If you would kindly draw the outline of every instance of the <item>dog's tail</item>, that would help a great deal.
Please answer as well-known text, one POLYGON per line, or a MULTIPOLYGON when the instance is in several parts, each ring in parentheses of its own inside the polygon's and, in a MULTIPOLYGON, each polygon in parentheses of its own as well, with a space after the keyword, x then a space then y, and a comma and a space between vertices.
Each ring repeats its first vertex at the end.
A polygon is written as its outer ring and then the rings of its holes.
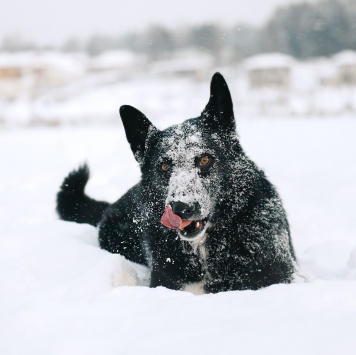
POLYGON ((101 201, 97 201, 85 195, 84 190, 89 178, 89 169, 86 164, 71 172, 66 178, 65 178, 57 195, 57 212, 60 218, 66 221, 73 221, 79 223, 87 223, 96 226, 99 224, 104 211, 109 205, 109 203, 101 201))

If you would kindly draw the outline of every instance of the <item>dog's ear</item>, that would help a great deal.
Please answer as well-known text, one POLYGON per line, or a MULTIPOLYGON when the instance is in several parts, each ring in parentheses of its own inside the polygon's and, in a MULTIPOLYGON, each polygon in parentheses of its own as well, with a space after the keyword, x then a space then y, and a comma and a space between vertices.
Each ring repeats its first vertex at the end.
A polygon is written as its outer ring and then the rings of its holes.
POLYGON ((144 157, 146 140, 149 133, 156 129, 154 125, 147 119, 145 115, 135 108, 129 105, 125 105, 120 107, 120 113, 126 134, 126 136, 136 160, 141 164, 143 157, 144 157))
POLYGON ((207 125, 211 126, 216 129, 220 129, 231 130, 235 131, 235 122, 233 110, 233 105, 230 92, 227 84, 223 76, 219 73, 215 73, 212 78, 211 82, 210 91, 210 98, 208 103, 202 113, 202 117, 206 122, 207 125))

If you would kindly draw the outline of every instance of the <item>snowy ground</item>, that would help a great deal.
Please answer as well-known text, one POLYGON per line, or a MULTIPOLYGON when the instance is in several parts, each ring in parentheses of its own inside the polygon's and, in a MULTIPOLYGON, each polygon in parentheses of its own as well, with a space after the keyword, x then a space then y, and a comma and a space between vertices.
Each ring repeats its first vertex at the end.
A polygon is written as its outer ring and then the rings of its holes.
MULTIPOLYGON (((4 129, 0 133, 0 353, 5 355, 22 354, 30 355, 167 354, 356 354, 356 235, 355 227, 356 175, 356 120, 332 118, 334 119, 298 120, 239 120, 238 129, 245 151, 264 169, 282 194, 289 217, 294 241, 299 261, 311 282, 288 285, 276 285, 257 291, 232 292, 199 296, 162 288, 150 289, 144 286, 147 277, 145 270, 128 262, 118 255, 112 255, 98 248, 96 229, 90 226, 58 221, 54 211, 55 195, 64 175, 84 161, 89 163, 93 174, 87 190, 92 197, 114 201, 139 179, 139 172, 120 126, 4 129)), ((167 126, 169 122, 160 117, 159 126, 167 126)))

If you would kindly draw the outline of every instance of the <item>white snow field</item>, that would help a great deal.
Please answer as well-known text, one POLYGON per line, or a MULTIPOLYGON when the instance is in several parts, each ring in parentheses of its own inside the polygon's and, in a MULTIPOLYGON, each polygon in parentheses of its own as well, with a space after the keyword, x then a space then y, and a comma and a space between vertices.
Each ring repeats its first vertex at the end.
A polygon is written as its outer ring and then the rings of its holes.
MULTIPOLYGON (((266 172, 281 194, 289 216, 294 243, 300 264, 310 282, 273 286, 256 291, 238 291, 197 296, 187 292, 147 288, 147 270, 98 248, 96 229, 91 226, 59 221, 55 213, 55 196, 64 176, 72 169, 87 160, 93 174, 86 192, 93 197, 113 202, 139 179, 139 171, 127 143, 118 118, 118 125, 45 128, 7 128, 0 131, 0 355, 10 355, 187 354, 301 354, 344 355, 356 353, 356 120, 352 118, 286 119, 238 119, 238 132, 245 150, 266 172)), ((170 117, 155 119, 155 112, 144 112, 160 127, 168 126, 170 117)))

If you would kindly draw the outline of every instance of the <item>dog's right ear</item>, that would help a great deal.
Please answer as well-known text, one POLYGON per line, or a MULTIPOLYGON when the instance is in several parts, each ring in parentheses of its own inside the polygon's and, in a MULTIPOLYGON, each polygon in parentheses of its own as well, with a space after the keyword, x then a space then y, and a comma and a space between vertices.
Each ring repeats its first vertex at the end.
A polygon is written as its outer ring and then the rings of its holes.
POLYGON ((125 105, 120 107, 120 113, 126 134, 126 136, 136 160, 141 164, 144 156, 145 150, 146 141, 148 137, 148 134, 154 130, 157 130, 153 124, 147 119, 145 115, 135 108, 129 105, 125 105))

